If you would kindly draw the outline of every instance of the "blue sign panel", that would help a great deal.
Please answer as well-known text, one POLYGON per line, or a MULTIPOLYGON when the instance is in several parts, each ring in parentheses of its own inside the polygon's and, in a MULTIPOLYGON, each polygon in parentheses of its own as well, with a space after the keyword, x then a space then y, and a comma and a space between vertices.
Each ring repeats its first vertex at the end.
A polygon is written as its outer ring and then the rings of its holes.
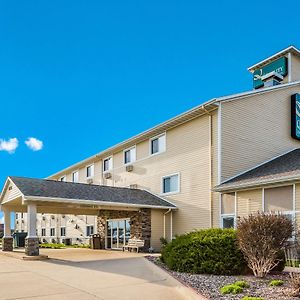
POLYGON ((295 94, 291 96, 291 136, 296 139, 299 140, 300 140, 300 94, 295 94))
POLYGON ((287 75, 288 74, 287 63, 287 59, 286 57, 282 57, 261 68, 254 71, 253 76, 253 87, 256 89, 262 87, 264 84, 262 80, 261 79, 262 76, 274 71, 283 76, 283 77, 287 75))

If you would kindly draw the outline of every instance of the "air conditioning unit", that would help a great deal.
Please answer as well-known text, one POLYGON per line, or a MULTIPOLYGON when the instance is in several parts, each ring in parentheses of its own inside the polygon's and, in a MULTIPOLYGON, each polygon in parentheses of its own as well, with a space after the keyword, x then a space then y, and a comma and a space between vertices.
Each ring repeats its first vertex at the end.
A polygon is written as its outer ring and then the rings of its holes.
POLYGON ((111 178, 112 176, 112 174, 108 172, 104 173, 104 178, 107 179, 111 178))
POLYGON ((132 189, 137 189, 138 187, 138 185, 136 184, 133 184, 129 185, 129 188, 132 189))
POLYGON ((132 172, 133 170, 133 165, 127 165, 126 168, 126 172, 132 172))
POLYGON ((87 178, 87 184, 92 184, 93 182, 93 178, 87 178))

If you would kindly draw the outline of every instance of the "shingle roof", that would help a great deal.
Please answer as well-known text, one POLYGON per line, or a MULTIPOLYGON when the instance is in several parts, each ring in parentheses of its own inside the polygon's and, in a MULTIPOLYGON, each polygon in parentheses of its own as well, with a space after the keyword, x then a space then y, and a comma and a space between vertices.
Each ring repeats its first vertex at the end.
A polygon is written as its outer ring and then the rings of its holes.
POLYGON ((252 169, 225 182, 215 187, 214 190, 217 191, 236 189, 240 187, 246 187, 255 186, 259 185, 263 183, 267 184, 267 183, 279 181, 280 182, 288 179, 300 177, 300 148, 291 151, 287 153, 275 158, 272 160, 262 164, 257 167, 252 169))
POLYGON ((98 201, 102 204, 108 203, 109 204, 113 203, 125 205, 150 206, 175 208, 176 206, 165 200, 144 190, 97 185, 78 183, 56 181, 54 180, 29 178, 25 177, 16 177, 12 176, 9 177, 22 193, 26 197, 43 197, 56 198, 71 199, 91 201, 98 201))

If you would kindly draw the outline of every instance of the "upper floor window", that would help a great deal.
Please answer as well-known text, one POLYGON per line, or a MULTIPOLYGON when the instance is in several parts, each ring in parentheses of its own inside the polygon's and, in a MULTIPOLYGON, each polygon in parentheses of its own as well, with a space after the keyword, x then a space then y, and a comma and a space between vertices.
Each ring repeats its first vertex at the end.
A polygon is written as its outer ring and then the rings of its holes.
POLYGON ((162 191, 164 194, 171 193, 177 193, 180 191, 179 174, 176 174, 172 175, 166 176, 162 178, 162 191))
POLYGON ((112 157, 110 157, 103 160, 103 170, 104 172, 108 171, 112 169, 112 163, 113 165, 112 157))
POLYGON ((151 155, 160 153, 165 151, 166 149, 166 135, 164 134, 157 137, 152 138, 150 141, 150 153, 151 155))
POLYGON ((91 166, 87 166, 86 169, 86 177, 89 178, 93 177, 94 175, 94 165, 89 165, 91 166))
POLYGON ((62 176, 59 180, 63 182, 67 181, 66 180, 66 176, 62 176))
POLYGON ((222 194, 221 197, 221 227, 224 228, 234 228, 235 226, 235 217, 236 219, 235 212, 235 193, 228 193, 226 194, 222 194))
POLYGON ((76 171, 72 173, 72 181, 74 182, 78 182, 79 180, 79 173, 80 172, 76 171))
POLYGON ((127 164, 134 162, 136 159, 136 147, 133 147, 124 151, 124 163, 127 164))
POLYGON ((42 236, 46 236, 46 229, 44 228, 41 229, 41 234, 42 236))

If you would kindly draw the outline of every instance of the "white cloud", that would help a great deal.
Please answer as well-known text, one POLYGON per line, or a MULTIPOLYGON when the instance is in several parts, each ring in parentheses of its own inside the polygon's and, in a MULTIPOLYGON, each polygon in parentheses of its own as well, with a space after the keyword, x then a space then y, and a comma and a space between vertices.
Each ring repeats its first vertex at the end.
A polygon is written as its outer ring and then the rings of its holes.
POLYGON ((10 139, 6 141, 7 140, 0 139, 0 151, 6 151, 11 154, 15 152, 16 148, 17 148, 19 143, 17 138, 10 138, 10 139))
POLYGON ((38 151, 42 149, 43 147, 43 141, 37 139, 33 137, 29 137, 25 142, 25 143, 28 147, 29 148, 34 151, 38 151))

